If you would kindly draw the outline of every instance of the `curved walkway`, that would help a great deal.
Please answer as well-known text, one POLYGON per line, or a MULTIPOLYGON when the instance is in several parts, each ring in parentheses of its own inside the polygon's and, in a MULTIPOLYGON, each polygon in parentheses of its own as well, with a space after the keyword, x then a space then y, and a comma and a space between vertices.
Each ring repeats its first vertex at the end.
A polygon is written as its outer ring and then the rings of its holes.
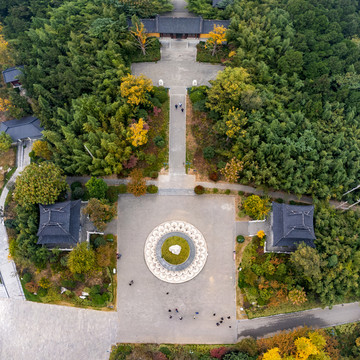
MULTIPOLYGON (((21 284, 17 273, 15 264, 13 260, 9 259, 8 238, 5 226, 2 218, 1 217, 0 226, 0 273, 3 284, 3 291, 0 292, 0 297, 8 297, 14 299, 26 300, 25 298, 21 284)), ((29 153, 32 147, 32 141, 24 141, 25 146, 24 148, 23 143, 18 143, 17 158, 17 169, 9 180, 1 193, 0 202, 0 208, 4 210, 5 202, 9 189, 15 182, 16 178, 26 165, 27 166, 30 162, 29 153)))

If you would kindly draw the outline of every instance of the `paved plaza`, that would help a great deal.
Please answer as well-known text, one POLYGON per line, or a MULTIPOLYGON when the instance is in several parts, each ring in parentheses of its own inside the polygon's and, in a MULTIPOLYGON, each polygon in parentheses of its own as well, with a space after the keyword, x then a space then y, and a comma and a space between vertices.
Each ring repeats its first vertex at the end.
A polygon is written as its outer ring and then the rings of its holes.
POLYGON ((235 313, 235 291, 236 281, 233 255, 235 234, 234 217, 234 198, 226 196, 156 196, 148 195, 137 199, 130 195, 122 195, 118 204, 118 247, 122 257, 118 267, 118 297, 119 337, 124 342, 187 343, 231 343, 236 341, 237 335, 235 313), (188 222, 195 226, 204 235, 208 249, 208 257, 204 269, 193 279, 183 284, 172 284, 161 281, 150 272, 144 260, 144 244, 149 233, 158 225, 169 220, 180 220, 188 222), (232 317, 217 328, 216 321, 228 316, 232 317), (131 279, 135 284, 129 286, 131 279), (200 313, 193 319, 195 312, 200 313), (171 320, 168 315, 174 316, 171 320), (175 312, 176 307, 180 313, 175 312), (182 316, 183 320, 178 319, 182 316))

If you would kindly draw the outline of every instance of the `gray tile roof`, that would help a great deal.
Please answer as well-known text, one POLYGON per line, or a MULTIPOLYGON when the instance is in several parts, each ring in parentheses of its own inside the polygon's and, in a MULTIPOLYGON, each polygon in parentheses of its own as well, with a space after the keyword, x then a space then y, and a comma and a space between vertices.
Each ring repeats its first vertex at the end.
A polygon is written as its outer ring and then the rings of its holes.
MULTIPOLYGON (((158 16, 154 19, 141 19, 142 24, 143 23, 146 30, 149 33, 176 34, 206 34, 213 30, 214 25, 222 25, 227 28, 231 22, 228 20, 203 20, 202 17, 174 17, 158 16)), ((129 26, 131 26, 131 22, 129 19, 129 26)))
POLYGON ((5 121, 0 124, 0 132, 3 131, 10 135, 15 142, 21 139, 30 138, 41 138, 42 134, 41 132, 43 129, 40 124, 40 120, 33 116, 29 116, 21 119, 16 119, 5 121))
POLYGON ((162 17, 158 17, 158 32, 161 33, 184 34, 200 34, 201 32, 202 18, 200 17, 185 18, 177 17, 164 17, 160 16, 162 17))
POLYGON ((48 205, 39 205, 40 213, 40 220, 38 234, 39 238, 37 243, 40 244, 52 246, 58 246, 64 248, 69 248, 75 246, 79 240, 80 222, 80 216, 81 200, 69 201, 48 205))
POLYGON ((313 221, 314 210, 314 206, 302 206, 282 204, 274 202, 272 204, 272 235, 270 239, 269 246, 274 251, 281 248, 291 251, 295 250, 298 245, 303 242, 308 246, 315 247, 313 241, 315 237, 313 221))
POLYGON ((9 83, 18 80, 19 76, 23 74, 22 73, 21 69, 25 68, 23 67, 25 66, 18 66, 16 67, 12 67, 2 71, 2 73, 4 80, 5 83, 9 83))
POLYGON ((226 28, 228 28, 230 24, 230 20, 204 20, 203 23, 202 33, 204 34, 208 34, 209 32, 213 31, 214 27, 214 25, 219 26, 223 26, 226 28))

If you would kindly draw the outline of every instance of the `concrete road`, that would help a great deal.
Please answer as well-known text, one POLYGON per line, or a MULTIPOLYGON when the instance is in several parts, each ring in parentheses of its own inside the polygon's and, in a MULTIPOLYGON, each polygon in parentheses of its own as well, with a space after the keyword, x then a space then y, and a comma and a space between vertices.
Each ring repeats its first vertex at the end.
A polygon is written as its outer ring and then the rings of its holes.
POLYGON ((281 330, 289 330, 301 326, 308 326, 318 328, 329 327, 346 323, 360 321, 360 308, 359 303, 349 303, 351 304, 337 305, 330 310, 329 308, 321 309, 316 309, 293 313, 268 317, 259 318, 251 320, 242 320, 238 321, 238 338, 241 339, 245 337, 251 336, 256 338, 273 336, 277 332, 281 330))

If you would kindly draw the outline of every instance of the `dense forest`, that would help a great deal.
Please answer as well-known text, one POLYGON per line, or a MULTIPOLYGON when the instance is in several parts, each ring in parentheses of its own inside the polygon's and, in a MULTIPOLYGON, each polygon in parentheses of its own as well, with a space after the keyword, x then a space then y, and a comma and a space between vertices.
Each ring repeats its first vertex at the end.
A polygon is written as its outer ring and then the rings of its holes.
POLYGON ((226 70, 219 75, 206 95, 206 106, 200 102, 198 108, 209 111, 214 125, 213 130, 217 136, 216 152, 228 159, 235 157, 244 162, 239 181, 288 191, 298 194, 310 194, 320 198, 338 196, 359 183, 360 162, 358 158, 360 143, 359 132, 360 88, 360 39, 360 18, 358 1, 353 0, 339 1, 280 1, 251 1, 235 0, 233 5, 226 8, 227 14, 231 8, 231 24, 227 33, 228 44, 232 51, 228 60, 226 70))
MULTIPOLYGON (((140 53, 135 40, 128 28, 127 19, 134 15, 133 7, 126 2, 77 0, 65 2, 58 6, 51 1, 42 3, 41 12, 32 1, 9 5, 1 12, 9 37, 17 37, 11 44, 15 50, 15 63, 25 65, 23 83, 28 95, 32 100, 32 106, 45 129, 44 134, 53 154, 53 161, 68 174, 90 174, 94 175, 127 174, 126 170, 136 165, 137 160, 147 161, 151 165, 154 161, 153 157, 147 158, 143 150, 144 141, 140 143, 132 141, 132 131, 139 120, 143 118, 144 130, 150 130, 147 123, 148 115, 158 115, 162 105, 167 99, 166 90, 147 86, 145 79, 129 77, 131 61, 140 53), (21 26, 25 31, 18 33, 11 26, 24 6, 32 19, 24 18, 21 26), (145 90, 143 94, 137 93, 135 101, 131 92, 139 85, 145 90)), ((137 8, 137 13, 141 15, 160 8, 164 11, 172 8, 169 1, 143 1, 137 8)), ((159 43, 155 41, 150 44, 158 48, 159 43)))

